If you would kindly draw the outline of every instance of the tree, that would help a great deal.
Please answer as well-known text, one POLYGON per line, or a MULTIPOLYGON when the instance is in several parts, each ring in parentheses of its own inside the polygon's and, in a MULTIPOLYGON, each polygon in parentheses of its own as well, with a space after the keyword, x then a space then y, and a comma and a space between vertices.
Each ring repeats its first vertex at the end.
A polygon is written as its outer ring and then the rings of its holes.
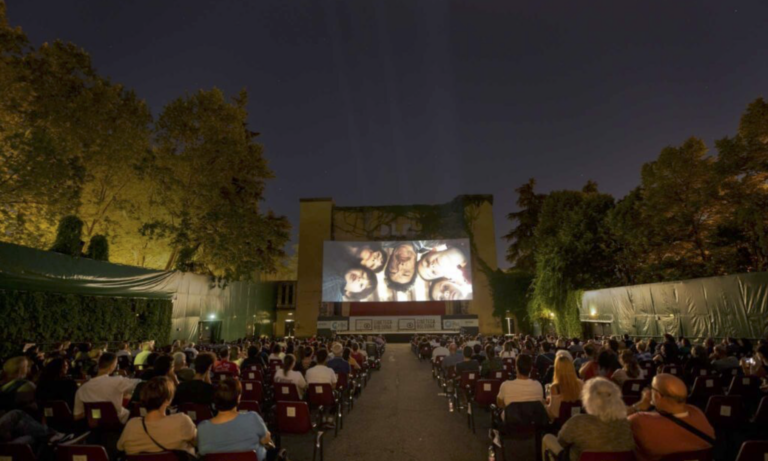
POLYGON ((76 216, 66 216, 61 221, 57 229, 56 239, 50 251, 56 252, 75 257, 81 256, 83 244, 82 237, 83 221, 76 216))
POLYGON ((645 225, 652 236, 651 245, 661 249, 663 254, 662 267, 665 272, 665 278, 682 278, 717 274, 718 270, 711 262, 711 252, 709 246, 719 216, 717 179, 714 168, 714 159, 706 155, 707 151, 705 144, 700 139, 690 138, 678 147, 670 146, 663 149, 657 160, 645 164, 641 170, 645 225))
POLYGON ((95 260, 109 262, 109 244, 107 239, 105 236, 97 234, 92 237, 88 246, 88 250, 85 254, 85 257, 95 260))
POLYGON ((237 279, 249 276, 255 271, 274 272, 277 263, 284 255, 283 247, 289 239, 290 226, 286 219, 271 212, 261 213, 260 206, 266 181, 274 176, 263 156, 262 147, 255 142, 256 134, 247 129, 247 94, 243 89, 229 104, 219 89, 201 91, 173 101, 165 107, 157 122, 155 135, 157 166, 152 173, 158 186, 158 201, 165 213, 142 228, 144 235, 169 241, 172 250, 165 267, 237 279))
POLYGON ((537 225, 542 204, 547 195, 535 193, 535 178, 530 178, 527 183, 514 190, 518 195, 517 204, 519 211, 508 213, 507 218, 517 225, 504 237, 510 244, 507 251, 507 260, 517 268, 532 273, 535 269, 535 242, 534 233, 537 225))

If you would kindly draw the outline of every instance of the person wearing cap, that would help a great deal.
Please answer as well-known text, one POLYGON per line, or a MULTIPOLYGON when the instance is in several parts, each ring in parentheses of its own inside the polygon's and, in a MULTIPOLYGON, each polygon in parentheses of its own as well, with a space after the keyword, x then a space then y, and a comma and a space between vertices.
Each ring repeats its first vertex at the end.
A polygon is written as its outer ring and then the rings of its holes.
POLYGON ((327 366, 333 370, 337 374, 349 374, 351 370, 351 366, 343 357, 343 346, 339 343, 334 343, 332 350, 333 358, 328 361, 327 366))

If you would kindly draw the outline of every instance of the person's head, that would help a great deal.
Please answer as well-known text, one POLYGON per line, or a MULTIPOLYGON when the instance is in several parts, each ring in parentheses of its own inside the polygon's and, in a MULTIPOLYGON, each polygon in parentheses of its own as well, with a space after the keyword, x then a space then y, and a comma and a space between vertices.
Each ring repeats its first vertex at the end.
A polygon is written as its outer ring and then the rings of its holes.
POLYGON ((69 367, 67 361, 63 358, 54 358, 44 367, 41 373, 40 377, 40 381, 50 381, 66 377, 67 372, 69 367))
POLYGON ((459 284, 445 278, 441 278, 433 281, 429 288, 429 295, 431 300, 436 301, 449 301, 465 299, 466 297, 459 284))
POLYGON ((687 387, 684 382, 675 376, 670 374, 658 374, 653 378, 652 383, 651 401, 658 411, 675 414, 686 410, 687 387))
POLYGON ((388 253, 383 249, 379 243, 374 243, 365 246, 359 251, 358 256, 359 256, 361 265, 369 269, 375 273, 381 272, 384 268, 388 259, 388 253))
POLYGON ((584 346, 584 351, 585 355, 591 359, 594 359, 597 349, 595 345, 591 343, 589 343, 584 346))
POLYGON ((186 356, 187 355, 182 352, 177 352, 173 354, 173 365, 174 369, 179 370, 185 368, 186 364, 186 356))
POLYGON ((482 346, 479 344, 475 344, 473 347, 474 354, 476 355, 480 355, 482 351, 482 346))
POLYGON ((529 354, 523 353, 518 356, 515 364, 517 372, 518 377, 524 376, 525 377, 529 377, 531 372, 533 363, 532 358, 529 354))
POLYGON ((215 357, 210 353, 201 353, 197 355, 194 361, 194 366, 196 375, 204 376, 210 371, 213 366, 215 361, 215 357))
POLYGON ((763 367, 768 365, 768 345, 762 344, 756 348, 755 353, 755 359, 758 363, 762 363, 763 367))
POLYGON ((460 266, 464 266, 467 261, 466 256, 462 250, 458 248, 448 248, 441 251, 432 251, 423 256, 418 263, 418 270, 419 276, 425 280, 433 280, 444 277, 454 279, 458 279, 461 275, 460 266))
POLYGON ((495 350, 493 346, 489 345, 490 346, 487 346, 485 351, 486 353, 486 357, 490 360, 494 358, 495 358, 496 354, 495 355, 495 350))
POLYGON ((260 348, 255 345, 251 345, 247 350, 248 358, 251 359, 255 359, 259 356, 260 352, 260 348))
POLYGON ((409 242, 404 242, 395 247, 389 259, 385 273, 387 284, 392 290, 404 292, 409 290, 414 283, 417 272, 416 269, 416 261, 417 255, 415 246, 409 242))
POLYGON ((363 266, 347 269, 345 276, 345 284, 341 289, 344 297, 354 300, 361 300, 366 298, 376 290, 378 284, 378 280, 374 272, 363 266))
POLYGON ((114 372, 117 367, 117 358, 115 354, 107 352, 103 354, 99 357, 98 363, 99 373, 102 374, 110 374, 114 372))
POLYGON ((636 343, 636 348, 639 353, 644 353, 647 349, 647 344, 643 341, 636 343))
POLYGON ((230 351, 228 347, 223 347, 218 350, 218 358, 221 360, 228 360, 230 351))
POLYGON ((271 350, 271 353, 275 355, 279 355, 282 351, 282 350, 281 346, 277 343, 274 343, 271 350))
POLYGON ((718 345, 714 347, 714 352, 715 356, 719 359, 723 359, 727 357, 728 355, 726 347, 722 345, 718 345))
POLYGON ((577 337, 573 337, 571 341, 573 345, 579 345, 580 343, 580 339, 577 337))
POLYGON ((157 358, 153 367, 155 376, 165 376, 169 374, 173 368, 174 358, 168 355, 162 355, 157 358))
POLYGON ((704 346, 700 345, 696 345, 691 349, 691 353, 692 357, 699 359, 705 359, 707 354, 706 348, 704 346))
POLYGON ((230 361, 235 361, 239 359, 240 357, 240 348, 237 346, 233 346, 230 351, 229 358, 230 361))
POLYGON ((3 365, 3 372, 7 379, 11 380, 13 379, 24 378, 27 376, 29 369, 29 360, 24 356, 18 356, 7 360, 3 365))
POLYGON ((620 349, 620 343, 615 339, 609 339, 608 341, 608 345, 609 347, 613 352, 618 354, 620 349))
POLYGON ((474 352, 473 348, 469 346, 465 346, 463 350, 463 355, 465 359, 466 360, 467 360, 471 359, 474 354, 474 352))
POLYGON ((555 355, 557 357, 555 358, 564 357, 571 361, 573 361, 573 357, 571 353, 567 350, 563 349, 557 351, 555 355))
POLYGON ((344 361, 349 361, 351 356, 351 349, 347 347, 343 349, 342 357, 344 361))
POLYGON ((613 351, 609 349, 604 349, 606 350, 601 351, 598 357, 598 364, 599 368, 605 372, 612 372, 622 367, 621 366, 618 360, 617 354, 613 351))
POLYGON ((289 372, 293 370, 294 366, 295 366, 296 360, 295 356, 291 354, 286 354, 283 360, 283 366, 282 371, 284 376, 287 376, 289 372))
POLYGON ((357 352, 359 351, 359 344, 357 342, 353 342, 351 345, 351 347, 352 351, 356 353, 357 352))
POLYGON ((339 357, 342 355, 343 351, 343 346, 339 343, 335 343, 332 347, 332 352, 335 357, 339 357))
POLYGON ((448 346, 448 347, 450 354, 455 354, 457 350, 457 345, 455 342, 451 342, 448 346))
POLYGON ((156 376, 144 384, 140 392, 140 401, 142 406, 148 411, 158 410, 169 406, 173 399, 175 390, 175 386, 172 380, 165 376, 156 376))
POLYGON ((675 339, 673 335, 668 333, 667 333, 663 335, 664 341, 664 342, 675 343, 675 339))
POLYGON ((541 344, 541 348, 544 353, 549 353, 551 349, 551 344, 548 342, 546 341, 541 344))
POLYGON ((318 364, 323 365, 326 363, 328 356, 328 351, 325 349, 319 349, 316 355, 316 360, 318 364))
POLYGON ((553 385, 557 385, 563 401, 574 401, 579 399, 579 393, 581 389, 580 383, 575 370, 572 360, 562 354, 556 358, 554 364, 553 385))
POLYGON ((240 401, 242 393, 242 386, 239 380, 232 378, 226 378, 221 381, 216 389, 214 396, 214 403, 218 411, 228 411, 236 409, 240 401))
POLYGON ((609 380, 601 377, 597 377, 587 381, 584 385, 581 396, 585 411, 589 414, 597 417, 602 421, 606 422, 626 420, 627 416, 627 412, 626 407, 622 399, 622 393, 620 388, 616 384, 609 380))

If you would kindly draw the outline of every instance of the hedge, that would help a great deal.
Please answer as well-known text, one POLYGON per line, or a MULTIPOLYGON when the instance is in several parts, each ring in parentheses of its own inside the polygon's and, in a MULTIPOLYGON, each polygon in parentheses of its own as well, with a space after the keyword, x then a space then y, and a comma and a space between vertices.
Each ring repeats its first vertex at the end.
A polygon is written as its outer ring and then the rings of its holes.
POLYGON ((168 344, 171 328, 172 300, 158 299, 105 297, 43 292, 32 292, 0 290, 0 357, 6 357, 18 353, 25 342, 49 343, 67 340, 77 342, 135 341, 153 339, 160 344, 168 344))

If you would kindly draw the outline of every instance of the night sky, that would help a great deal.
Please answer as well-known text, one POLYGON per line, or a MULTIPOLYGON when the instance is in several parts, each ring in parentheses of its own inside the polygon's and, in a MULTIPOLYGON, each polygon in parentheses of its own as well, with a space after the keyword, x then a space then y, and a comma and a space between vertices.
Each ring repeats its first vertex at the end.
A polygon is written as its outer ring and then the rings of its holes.
POLYGON ((589 178, 597 181, 601 189, 620 197, 639 183, 641 164, 656 158, 663 146, 680 143, 692 135, 702 137, 712 149, 714 140, 734 133, 741 114, 751 100, 768 94, 768 3, 764 0, 657 1, 387 0, 114 1, 8 0, 8 14, 12 25, 20 25, 36 45, 61 37, 88 50, 99 72, 136 90, 157 116, 164 104, 186 92, 217 86, 231 95, 244 86, 250 91, 250 128, 263 134, 260 138, 277 179, 268 186, 266 204, 298 225, 300 197, 333 197, 337 206, 443 203, 460 194, 493 193, 500 265, 506 248, 500 237, 510 229, 506 214, 514 209, 514 188, 535 176, 541 191, 581 187, 589 178))

